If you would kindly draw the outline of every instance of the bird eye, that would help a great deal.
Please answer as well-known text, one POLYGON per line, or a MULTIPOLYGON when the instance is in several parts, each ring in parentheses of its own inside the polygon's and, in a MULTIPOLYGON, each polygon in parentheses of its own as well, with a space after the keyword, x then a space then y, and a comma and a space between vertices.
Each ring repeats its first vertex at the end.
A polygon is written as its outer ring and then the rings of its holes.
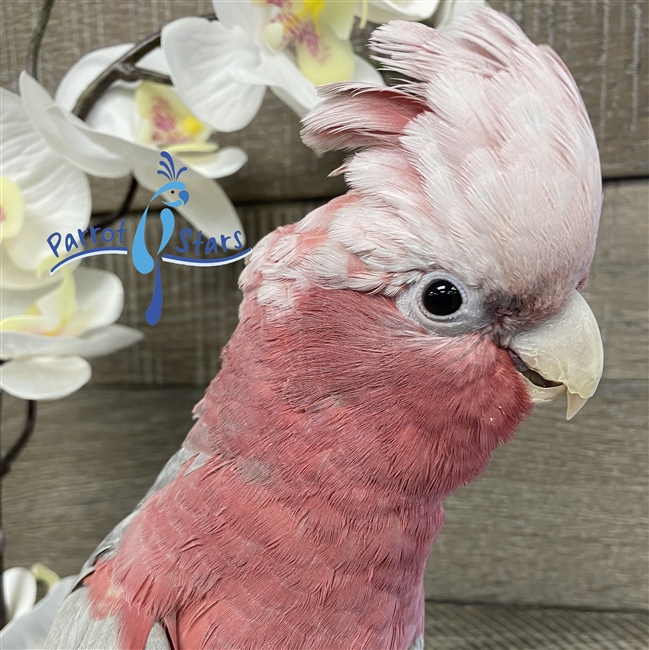
POLYGON ((175 193, 175 190, 171 190, 170 193, 173 194, 175 193))
POLYGON ((416 282, 406 288, 397 296, 396 305, 401 313, 430 332, 442 336, 461 334, 478 330, 489 322, 489 316, 483 307, 480 289, 467 284, 454 274, 442 269, 437 269, 427 273, 416 282))
POLYGON ((447 280, 443 279, 439 279, 430 283, 423 291, 422 300, 424 308, 433 315, 438 316, 448 316, 456 312, 461 308, 463 301, 462 295, 460 291, 454 284, 447 280))

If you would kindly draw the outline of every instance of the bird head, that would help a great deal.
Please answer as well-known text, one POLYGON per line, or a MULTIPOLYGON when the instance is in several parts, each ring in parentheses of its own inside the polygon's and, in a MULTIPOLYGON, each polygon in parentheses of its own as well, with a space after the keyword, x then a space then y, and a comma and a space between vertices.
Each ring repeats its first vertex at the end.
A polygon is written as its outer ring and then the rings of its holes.
MULTIPOLYGON (((292 367, 312 397, 309 409, 328 400, 359 409, 372 402, 372 413, 389 418, 391 399, 410 409, 413 432, 425 418, 437 418, 436 431, 456 430, 453 455, 465 454, 465 441, 481 446, 494 429, 493 445, 507 440, 535 403, 547 402, 567 392, 569 419, 595 391, 602 372, 602 344, 595 318, 581 295, 594 251, 602 197, 599 161, 594 135, 578 89, 566 67, 549 47, 534 45, 508 16, 483 7, 463 17, 452 30, 442 33, 417 23, 394 21, 375 30, 371 44, 378 60, 386 69, 407 77, 396 87, 373 87, 349 82, 322 88, 323 102, 304 119, 303 140, 317 150, 360 149, 340 167, 351 191, 292 225, 271 233, 255 248, 241 279, 244 297, 262 307, 268 323, 281 323, 286 350, 295 350, 292 367), (310 350, 306 356, 297 352, 301 344, 310 350)), ((249 313, 244 299, 242 317, 249 313)), ((403 428, 403 418, 392 424, 403 428)))
POLYGON ((167 206, 172 207, 179 207, 186 204, 189 199, 189 193, 184 182, 176 181, 170 181, 159 188, 150 201, 166 193, 170 196, 170 200, 163 200, 162 203, 167 206))

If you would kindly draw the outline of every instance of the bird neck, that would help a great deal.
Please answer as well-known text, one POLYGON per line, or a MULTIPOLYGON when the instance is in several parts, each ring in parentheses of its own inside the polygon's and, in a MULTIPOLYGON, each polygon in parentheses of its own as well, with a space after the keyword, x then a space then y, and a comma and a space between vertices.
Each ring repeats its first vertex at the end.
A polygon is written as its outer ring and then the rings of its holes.
POLYGON ((365 616, 374 613, 410 634, 420 629, 423 615, 423 576, 426 560, 443 522, 442 498, 483 472, 494 449, 512 436, 531 405, 507 354, 485 338, 434 339, 405 321, 388 298, 332 290, 301 296, 285 318, 269 318, 263 306, 249 299, 241 307, 241 322, 223 354, 223 368, 206 393, 201 418, 211 455, 227 465, 223 486, 242 513, 253 542, 277 573, 320 599, 322 612, 347 612, 353 606, 365 616))

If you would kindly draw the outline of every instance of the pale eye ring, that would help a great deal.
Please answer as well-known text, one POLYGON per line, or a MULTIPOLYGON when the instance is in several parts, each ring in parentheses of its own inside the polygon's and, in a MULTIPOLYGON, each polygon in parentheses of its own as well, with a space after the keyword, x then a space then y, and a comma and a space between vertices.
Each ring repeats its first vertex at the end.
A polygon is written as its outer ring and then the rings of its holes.
POLYGON ((453 274, 441 269, 427 272, 415 283, 404 290, 397 296, 396 303, 398 310, 411 320, 417 323, 430 332, 441 335, 456 335, 479 330, 489 322, 489 317, 483 308, 480 290, 462 281, 453 274))

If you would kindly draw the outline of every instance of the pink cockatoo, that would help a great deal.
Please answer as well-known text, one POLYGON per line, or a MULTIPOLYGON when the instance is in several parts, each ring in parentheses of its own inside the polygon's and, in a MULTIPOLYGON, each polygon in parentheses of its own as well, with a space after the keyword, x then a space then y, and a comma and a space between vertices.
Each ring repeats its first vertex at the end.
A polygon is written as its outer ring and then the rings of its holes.
POLYGON ((509 17, 483 8, 461 19, 455 28, 443 34, 418 23, 392 22, 374 31, 371 45, 384 67, 408 78, 392 89, 343 83, 324 88, 325 101, 305 119, 304 140, 318 150, 361 149, 340 168, 351 190, 298 222, 270 233, 255 248, 239 281, 244 294, 238 326, 223 353, 223 366, 195 410, 196 422, 179 452, 170 460, 143 501, 97 548, 61 610, 50 634, 48 648, 402 650, 423 647, 424 611, 423 575, 427 557, 443 523, 442 499, 482 474, 495 448, 509 440, 534 405, 567 392, 569 418, 594 392, 602 371, 601 340, 595 319, 580 293, 593 255, 601 203, 601 180, 595 138, 574 80, 552 49, 532 44, 509 17))

